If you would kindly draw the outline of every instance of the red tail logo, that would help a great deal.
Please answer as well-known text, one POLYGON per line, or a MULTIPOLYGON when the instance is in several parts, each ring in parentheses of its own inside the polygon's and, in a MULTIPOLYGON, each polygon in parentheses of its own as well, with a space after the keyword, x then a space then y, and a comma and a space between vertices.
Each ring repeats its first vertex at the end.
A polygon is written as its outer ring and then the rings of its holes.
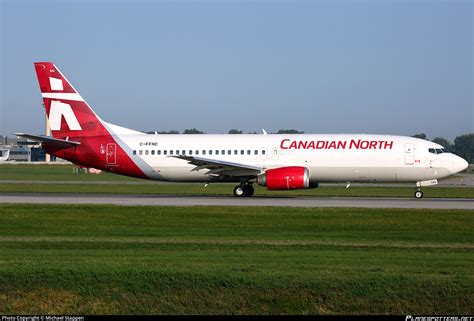
POLYGON ((113 131, 107 128, 113 125, 101 121, 95 113, 52 62, 38 62, 34 64, 44 104, 52 132, 53 137, 64 140, 71 140, 80 144, 74 147, 57 145, 46 142, 42 144, 46 152, 71 161, 77 164, 135 177, 146 178, 144 172, 134 162, 126 152, 131 153, 131 148, 119 140, 115 139, 113 131))
POLYGON ((36 62, 35 67, 37 76, 46 111, 52 132, 53 137, 60 138, 69 137, 88 136, 107 135, 108 133, 95 113, 52 62, 36 62))
POLYGON ((60 101, 52 100, 50 106, 50 110, 48 118, 49 118, 50 127, 52 131, 61 130, 61 121, 63 116, 70 130, 82 130, 82 129, 69 104, 61 103, 60 101))

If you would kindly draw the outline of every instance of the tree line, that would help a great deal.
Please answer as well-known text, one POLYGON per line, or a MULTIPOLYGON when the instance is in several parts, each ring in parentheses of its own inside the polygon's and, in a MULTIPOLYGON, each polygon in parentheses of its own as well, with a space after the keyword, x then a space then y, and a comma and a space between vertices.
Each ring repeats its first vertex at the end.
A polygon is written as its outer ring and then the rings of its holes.
MULTIPOLYGON (((450 142, 448 139, 441 137, 436 137, 430 140, 444 147, 448 151, 457 155, 467 160, 470 164, 474 163, 474 133, 471 133, 458 136, 454 139, 454 142, 450 142)), ((422 139, 429 140, 426 134, 421 133, 411 136, 413 137, 422 139)))
MULTIPOLYGON (((458 155, 467 160, 470 164, 474 164, 474 133, 470 133, 458 136, 451 142, 447 139, 443 137, 434 137, 431 141, 444 147, 448 151, 458 155)), ((271 134, 302 134, 305 132, 294 129, 281 129, 276 132, 268 133, 271 134)), ((169 131, 148 131, 147 134, 180 134, 179 130, 171 130, 169 131)), ((181 134, 204 134, 206 133, 196 128, 189 129, 185 129, 181 134)), ((426 140, 430 140, 425 133, 419 133, 412 136, 418 138, 426 140)), ((230 129, 227 134, 243 134, 243 131, 238 129, 230 129)), ((0 144, 6 143, 6 137, 0 135, 0 144)), ((248 132, 248 134, 257 134, 257 132, 248 132)), ((9 142, 16 141, 16 139, 8 140, 9 142)))

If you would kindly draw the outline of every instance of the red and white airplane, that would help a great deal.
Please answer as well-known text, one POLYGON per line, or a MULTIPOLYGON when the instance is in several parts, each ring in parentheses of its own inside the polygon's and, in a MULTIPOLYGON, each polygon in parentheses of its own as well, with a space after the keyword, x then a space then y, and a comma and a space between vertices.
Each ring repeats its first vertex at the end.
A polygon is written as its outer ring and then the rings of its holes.
POLYGON ((234 196, 251 196, 254 192, 252 182, 264 186, 271 190, 286 190, 316 188, 320 182, 368 182, 416 183, 416 188, 415 198, 423 197, 421 187, 437 184, 437 179, 457 173, 467 168, 468 164, 464 159, 446 151, 441 145, 428 141, 409 137, 382 135, 350 134, 314 135, 268 135, 264 132, 260 135, 170 135, 148 134, 107 123, 97 115, 52 62, 38 62, 34 64, 53 137, 19 133, 18 135, 41 143, 46 152, 81 166, 90 167, 118 174, 146 179, 175 182, 239 182, 234 189, 234 196))

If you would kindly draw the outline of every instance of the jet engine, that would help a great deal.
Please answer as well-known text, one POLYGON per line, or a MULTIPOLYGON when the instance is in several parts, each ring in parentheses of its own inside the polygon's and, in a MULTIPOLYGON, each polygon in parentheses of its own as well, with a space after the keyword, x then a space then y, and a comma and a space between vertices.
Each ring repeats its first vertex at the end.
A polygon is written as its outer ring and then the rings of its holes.
POLYGON ((304 189, 313 188, 317 187, 317 184, 310 184, 309 177, 309 171, 306 167, 296 166, 288 166, 290 167, 285 167, 270 169, 261 174, 257 176, 256 181, 260 186, 266 186, 270 190, 283 190, 304 189))

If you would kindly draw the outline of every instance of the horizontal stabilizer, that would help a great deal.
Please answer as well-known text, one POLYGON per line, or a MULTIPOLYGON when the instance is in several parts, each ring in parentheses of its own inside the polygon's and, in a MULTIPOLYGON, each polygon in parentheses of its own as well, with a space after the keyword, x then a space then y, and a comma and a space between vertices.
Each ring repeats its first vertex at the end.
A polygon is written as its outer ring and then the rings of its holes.
POLYGON ((67 148, 74 147, 80 145, 80 142, 71 141, 67 140, 53 138, 48 136, 41 136, 22 133, 15 133, 15 135, 21 137, 25 138, 41 143, 46 143, 62 148, 67 148))

